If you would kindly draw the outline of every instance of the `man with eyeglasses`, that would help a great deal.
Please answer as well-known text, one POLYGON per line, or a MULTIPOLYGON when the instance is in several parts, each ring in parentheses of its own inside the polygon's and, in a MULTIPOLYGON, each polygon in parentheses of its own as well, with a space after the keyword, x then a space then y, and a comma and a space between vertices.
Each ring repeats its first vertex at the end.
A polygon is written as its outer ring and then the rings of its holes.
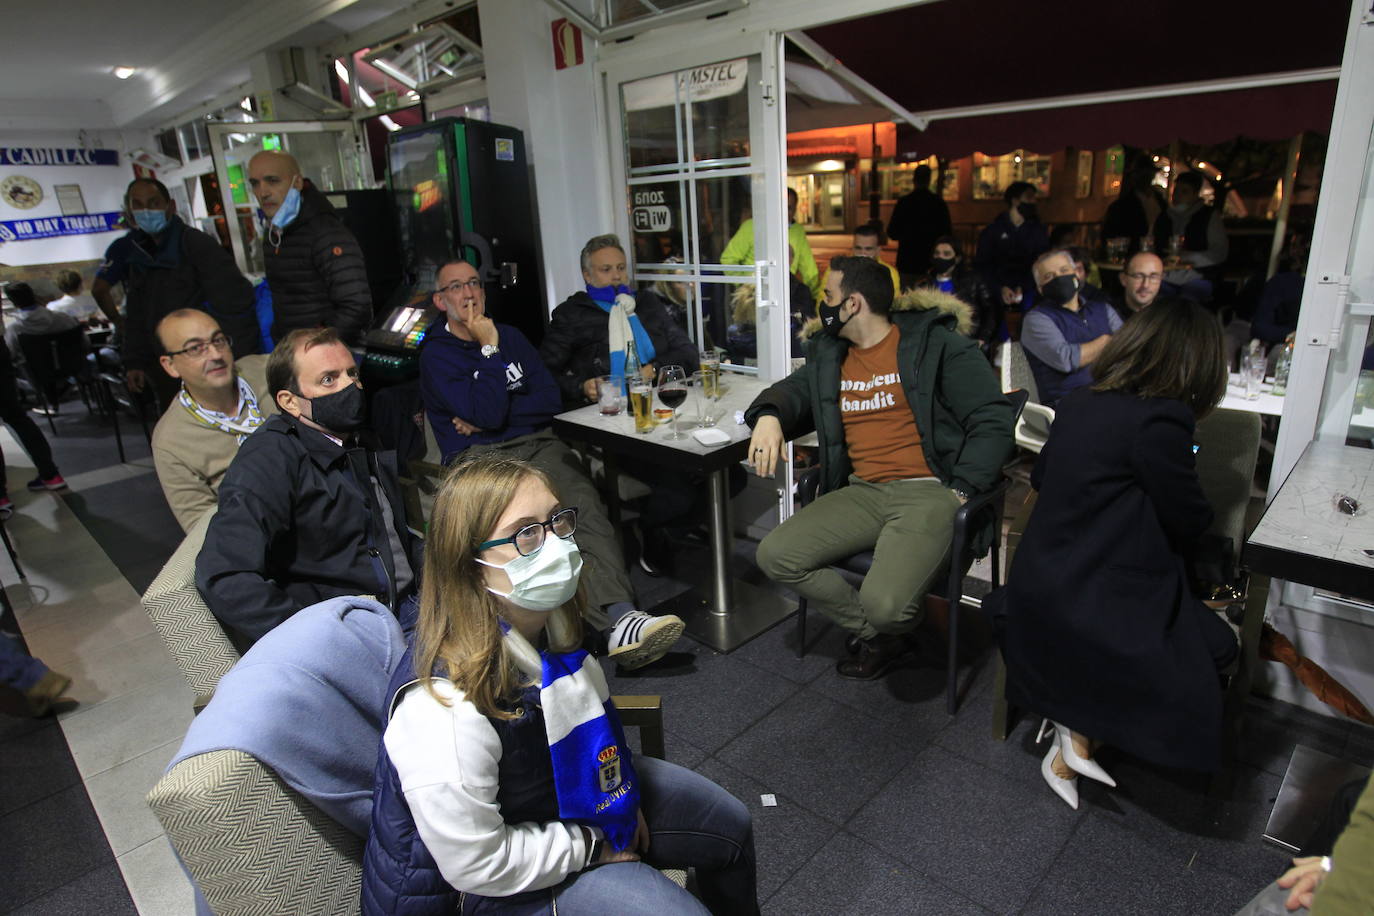
POLYGON ((464 260, 453 260, 439 269, 433 301, 448 319, 429 333, 421 353, 421 391, 427 417, 446 463, 485 450, 498 450, 506 456, 527 461, 549 475, 564 505, 577 507, 577 543, 586 560, 590 623, 605 633, 609 657, 628 670, 644 666, 663 656, 683 632, 683 622, 673 614, 657 617, 636 609, 632 587, 622 561, 622 552, 599 496, 576 454, 551 431, 551 419, 563 409, 559 386, 541 360, 539 354, 518 329, 494 322, 487 314, 483 284, 476 269, 464 260))
POLYGON ((353 355, 332 327, 293 330, 279 342, 267 361, 267 387, 279 411, 245 439, 220 485, 218 508, 210 520, 196 564, 196 585, 206 602, 240 648, 254 642, 301 609, 327 599, 351 595, 372 596, 390 608, 407 632, 414 627, 420 551, 407 525, 393 453, 369 449, 364 400, 353 355))
POLYGON ((1123 322, 1152 303, 1159 294, 1164 276, 1164 264, 1156 254, 1148 252, 1138 252, 1127 261, 1121 278, 1122 292, 1110 302, 1123 322))
POLYGON ((155 329, 160 364, 166 375, 180 383, 180 391, 158 421, 152 436, 152 450, 157 476, 168 504, 184 530, 189 530, 198 519, 216 508, 220 483, 243 442, 276 408, 271 398, 265 397, 267 356, 256 354, 233 360, 232 340, 210 314, 197 309, 182 309, 165 316, 155 329))

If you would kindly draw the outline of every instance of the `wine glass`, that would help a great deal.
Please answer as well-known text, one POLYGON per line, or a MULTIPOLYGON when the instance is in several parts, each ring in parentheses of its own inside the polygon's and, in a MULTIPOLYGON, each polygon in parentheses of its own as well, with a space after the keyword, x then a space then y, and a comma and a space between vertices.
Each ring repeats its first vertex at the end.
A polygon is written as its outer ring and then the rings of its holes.
POLYGON ((687 395, 687 382, 685 372, 681 366, 670 365, 661 367, 658 376, 658 395, 661 402, 666 406, 672 409, 673 431, 664 438, 678 440, 686 438, 678 429, 677 418, 677 408, 683 404, 687 395))

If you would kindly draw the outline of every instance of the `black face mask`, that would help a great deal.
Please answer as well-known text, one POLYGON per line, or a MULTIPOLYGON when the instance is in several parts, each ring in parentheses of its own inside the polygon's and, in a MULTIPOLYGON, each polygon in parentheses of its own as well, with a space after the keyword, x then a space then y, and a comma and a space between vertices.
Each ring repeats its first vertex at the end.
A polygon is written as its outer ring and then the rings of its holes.
POLYGON ((942 275, 953 269, 957 262, 957 258, 932 258, 931 263, 932 269, 935 275, 942 275))
POLYGON ((841 321, 839 315, 848 298, 833 306, 823 303, 818 306, 818 312, 822 325, 823 331, 833 337, 838 337, 842 329, 849 319, 841 321))
POLYGON ((1018 204, 1017 208, 1022 217, 1028 220, 1038 220, 1038 206, 1034 203, 1023 202, 1018 204))
POLYGON ((355 382, 338 391, 308 399, 311 406, 311 420, 323 428, 341 436, 353 433, 364 425, 366 417, 366 404, 361 387, 355 382))
POLYGON ((1053 305, 1062 306, 1072 300, 1077 294, 1080 288, 1078 277, 1074 274, 1058 276, 1045 283, 1040 291, 1041 297, 1053 305))

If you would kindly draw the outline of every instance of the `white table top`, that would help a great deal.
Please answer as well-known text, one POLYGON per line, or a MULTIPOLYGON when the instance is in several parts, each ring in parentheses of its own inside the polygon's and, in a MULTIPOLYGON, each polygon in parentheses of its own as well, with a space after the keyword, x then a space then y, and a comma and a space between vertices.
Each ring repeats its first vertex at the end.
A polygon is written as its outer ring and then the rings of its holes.
MULTIPOLYGON (((750 438, 751 431, 748 425, 734 421, 737 411, 743 411, 768 384, 755 376, 731 372, 722 365, 721 382, 725 389, 715 410, 724 411, 715 428, 730 436, 730 442, 715 446, 704 446, 690 435, 695 426, 689 425, 689 416, 694 422, 696 390, 692 391, 687 402, 679 410, 679 427, 686 438, 679 440, 666 439, 672 428, 671 422, 665 422, 647 434, 635 434, 633 417, 628 407, 616 416, 602 416, 596 403, 560 414, 556 419, 603 434, 609 432, 635 441, 698 455, 705 455, 750 438)), ((662 407, 655 396, 654 408, 662 407)), ((626 465, 624 469, 633 474, 633 467, 626 465)))
POLYGON ((1281 416, 1285 397, 1272 395, 1272 379, 1268 379, 1261 387, 1259 397, 1253 400, 1246 399, 1243 385, 1239 382, 1238 374, 1231 374, 1228 378, 1228 384, 1226 393, 1218 407, 1276 416, 1281 416))
POLYGON ((1248 545, 1284 551, 1329 563, 1337 563, 1374 573, 1374 559, 1362 553, 1366 549, 1374 549, 1374 450, 1347 446, 1333 442, 1314 441, 1309 444, 1248 539, 1248 545), (1359 503, 1359 510, 1353 517, 1337 510, 1335 503, 1339 495, 1349 496, 1359 503))

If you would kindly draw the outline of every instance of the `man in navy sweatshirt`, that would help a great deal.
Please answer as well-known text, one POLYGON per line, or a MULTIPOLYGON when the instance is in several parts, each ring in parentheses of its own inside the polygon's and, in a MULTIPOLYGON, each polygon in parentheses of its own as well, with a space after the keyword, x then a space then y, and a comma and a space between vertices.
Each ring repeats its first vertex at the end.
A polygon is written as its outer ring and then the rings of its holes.
POLYGON ((606 631, 610 658, 625 668, 638 668, 662 657, 683 632, 683 622, 675 615, 655 616, 637 610, 617 539, 598 495, 576 454, 550 431, 551 419, 563 409, 560 388, 532 345, 517 328, 493 322, 486 314, 484 289, 477 270, 468 262, 456 259, 442 266, 437 275, 433 303, 448 316, 446 323, 431 330, 421 352, 421 388, 425 411, 447 464, 462 454, 498 448, 503 454, 529 462, 549 476, 564 504, 579 509, 575 539, 586 561, 591 623, 606 631))

